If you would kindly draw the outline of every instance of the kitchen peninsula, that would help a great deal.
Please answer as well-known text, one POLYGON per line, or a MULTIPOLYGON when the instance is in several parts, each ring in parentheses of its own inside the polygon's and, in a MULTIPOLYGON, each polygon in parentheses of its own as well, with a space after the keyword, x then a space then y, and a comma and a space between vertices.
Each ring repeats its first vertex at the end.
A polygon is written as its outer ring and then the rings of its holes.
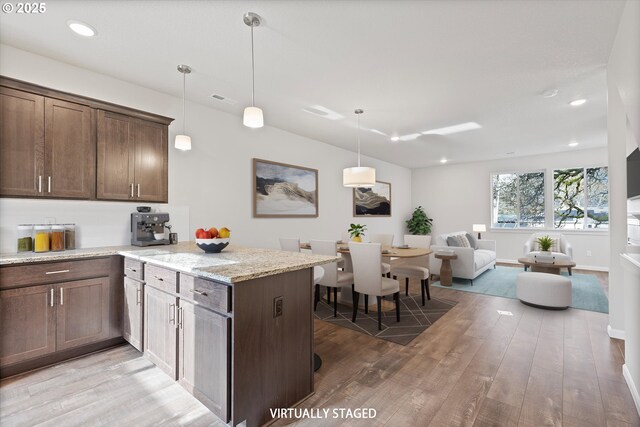
POLYGON ((335 261, 334 257, 230 246, 219 254, 205 254, 191 242, 151 248, 115 247, 77 250, 43 254, 15 254, 0 256, 0 303, 2 310, 0 369, 3 377, 120 343, 123 337, 203 403, 222 420, 234 426, 245 421, 247 426, 264 424, 270 420, 269 408, 290 407, 313 393, 313 342, 312 293, 313 267, 335 261))

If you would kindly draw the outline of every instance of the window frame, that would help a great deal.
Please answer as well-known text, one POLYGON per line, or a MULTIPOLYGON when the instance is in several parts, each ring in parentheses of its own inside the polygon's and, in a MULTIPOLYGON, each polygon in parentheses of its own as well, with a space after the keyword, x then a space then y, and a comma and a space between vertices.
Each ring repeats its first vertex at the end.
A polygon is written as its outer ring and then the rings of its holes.
POLYGON ((490 210, 490 230, 493 231, 505 230, 503 231, 524 230, 544 230, 547 226, 547 212, 548 194, 547 169, 537 169, 533 170, 515 170, 492 172, 489 175, 489 184, 490 190, 489 194, 490 202, 489 206, 490 210), (517 215, 516 226, 511 228, 503 227, 495 227, 496 222, 494 222, 493 213, 493 199, 494 201, 493 184, 494 176, 512 174, 518 175, 523 174, 532 174, 535 173, 542 173, 543 175, 544 222, 544 226, 540 227, 520 227, 520 201, 519 190, 520 184, 518 178, 517 183, 518 195, 516 205, 517 203, 517 215))
POLYGON ((606 228, 599 228, 595 227, 591 228, 586 227, 588 222, 589 198, 589 193, 587 179, 587 169, 594 169, 607 168, 607 207, 610 208, 610 196, 609 173, 609 166, 600 164, 601 165, 589 165, 578 167, 568 167, 556 168, 556 167, 549 169, 552 177, 551 185, 552 191, 555 187, 555 172, 558 170, 582 169, 583 179, 583 195, 584 211, 585 213, 582 219, 581 228, 562 228, 556 227, 555 214, 555 193, 553 190, 551 195, 552 201, 551 223, 553 230, 564 232, 586 232, 590 233, 608 231, 610 226, 610 215, 608 215, 609 219, 606 228))

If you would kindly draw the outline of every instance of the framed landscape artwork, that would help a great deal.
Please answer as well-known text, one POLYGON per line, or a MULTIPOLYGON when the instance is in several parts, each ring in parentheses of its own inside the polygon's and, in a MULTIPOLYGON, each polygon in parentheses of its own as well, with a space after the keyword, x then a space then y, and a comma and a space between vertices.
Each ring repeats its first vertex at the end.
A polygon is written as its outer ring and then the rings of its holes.
POLYGON ((253 158, 253 216, 259 218, 269 218, 318 217, 318 171, 314 169, 253 158))
POLYGON ((380 217, 387 217, 391 216, 391 184, 386 182, 376 181, 375 187, 369 188, 354 188, 353 193, 353 209, 355 217, 373 216, 380 217))

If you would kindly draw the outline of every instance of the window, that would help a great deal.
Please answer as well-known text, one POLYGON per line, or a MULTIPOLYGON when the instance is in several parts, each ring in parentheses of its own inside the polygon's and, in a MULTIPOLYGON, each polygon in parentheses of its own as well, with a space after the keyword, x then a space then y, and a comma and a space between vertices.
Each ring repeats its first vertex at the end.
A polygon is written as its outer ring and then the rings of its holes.
POLYGON ((545 215, 544 172, 529 172, 527 173, 508 173, 492 175, 492 227, 497 228, 529 228, 545 226, 545 215))
POLYGON ((595 168, 579 168, 555 170, 553 191, 554 203, 554 228, 565 229, 608 229, 609 216, 608 199, 608 167, 597 167, 595 168))

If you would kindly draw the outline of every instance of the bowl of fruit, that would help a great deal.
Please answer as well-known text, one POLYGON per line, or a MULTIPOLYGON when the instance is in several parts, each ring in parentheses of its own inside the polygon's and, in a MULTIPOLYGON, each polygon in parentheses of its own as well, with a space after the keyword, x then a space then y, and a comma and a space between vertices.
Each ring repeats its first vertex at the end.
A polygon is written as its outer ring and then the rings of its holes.
POLYGON ((206 230, 202 228, 197 229, 195 233, 196 241, 196 245, 206 253, 218 253, 220 252, 229 245, 230 237, 230 231, 228 228, 224 227, 219 230, 213 227, 206 230))

